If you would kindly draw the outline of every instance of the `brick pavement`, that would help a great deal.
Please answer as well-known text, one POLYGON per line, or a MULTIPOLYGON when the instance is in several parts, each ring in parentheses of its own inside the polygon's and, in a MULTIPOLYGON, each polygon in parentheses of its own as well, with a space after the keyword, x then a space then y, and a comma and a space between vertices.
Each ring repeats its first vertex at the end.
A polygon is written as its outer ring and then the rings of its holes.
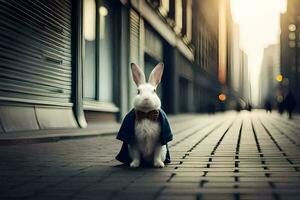
POLYGON ((238 114, 234 112, 214 115, 199 115, 175 118, 171 122, 175 135, 174 140, 170 145, 172 163, 165 168, 161 169, 145 168, 133 169, 120 165, 114 158, 120 147, 121 143, 112 136, 108 136, 68 140, 57 142, 11 146, 0 146, 0 199, 56 199, 79 199, 83 200, 96 199, 195 199, 233 199, 237 200, 248 199, 299 199, 300 193, 300 143, 299 136, 300 124, 283 118, 276 114, 268 114, 257 111, 252 113, 244 112, 238 114))

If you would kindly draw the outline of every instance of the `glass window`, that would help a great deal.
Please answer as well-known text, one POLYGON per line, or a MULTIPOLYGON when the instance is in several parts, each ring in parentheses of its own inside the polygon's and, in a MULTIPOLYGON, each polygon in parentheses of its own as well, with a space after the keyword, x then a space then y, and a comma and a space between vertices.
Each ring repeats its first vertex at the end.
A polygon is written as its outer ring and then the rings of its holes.
POLYGON ((186 35, 189 42, 191 41, 192 37, 192 2, 193 1, 189 0, 187 2, 187 16, 186 20, 188 21, 186 21, 187 25, 185 26, 187 26, 186 35))
POLYGON ((161 4, 159 10, 163 16, 166 16, 168 14, 169 10, 169 3, 170 5, 169 0, 161 0, 161 4))
POLYGON ((112 78, 113 62, 112 64, 113 56, 112 51, 113 47, 112 38, 113 33, 112 28, 113 20, 112 13, 109 7, 103 5, 99 7, 99 77, 100 75, 99 82, 99 100, 104 101, 111 101, 113 100, 112 95, 113 97, 112 90, 113 92, 112 82, 112 78))
POLYGON ((96 4, 95 0, 84 0, 83 3, 83 74, 84 72, 83 81, 83 86, 84 90, 83 92, 84 98, 93 99, 97 98, 96 97, 96 56, 95 58, 96 52, 96 34, 95 36, 96 30, 96 4))
POLYGON ((180 33, 182 28, 182 13, 183 15, 182 10, 182 0, 176 0, 175 3, 175 25, 176 23, 175 29, 176 33, 180 33))
POLYGON ((96 4, 97 0, 84 0, 83 19, 83 86, 83 90, 84 98, 88 100, 105 101, 111 102, 113 99, 113 86, 112 82, 113 64, 113 35, 114 33, 112 29, 113 23, 113 19, 112 6, 101 4, 96 4))

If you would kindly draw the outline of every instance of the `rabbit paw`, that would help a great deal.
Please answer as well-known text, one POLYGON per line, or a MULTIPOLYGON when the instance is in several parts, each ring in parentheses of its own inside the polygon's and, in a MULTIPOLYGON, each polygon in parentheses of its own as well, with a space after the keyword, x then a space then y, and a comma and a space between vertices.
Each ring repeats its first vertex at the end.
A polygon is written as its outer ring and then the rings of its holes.
POLYGON ((158 160, 154 161, 154 167, 159 168, 164 168, 165 166, 165 165, 161 160, 158 160))
POLYGON ((132 168, 136 168, 140 166, 140 161, 138 160, 133 160, 130 164, 131 169, 132 168))

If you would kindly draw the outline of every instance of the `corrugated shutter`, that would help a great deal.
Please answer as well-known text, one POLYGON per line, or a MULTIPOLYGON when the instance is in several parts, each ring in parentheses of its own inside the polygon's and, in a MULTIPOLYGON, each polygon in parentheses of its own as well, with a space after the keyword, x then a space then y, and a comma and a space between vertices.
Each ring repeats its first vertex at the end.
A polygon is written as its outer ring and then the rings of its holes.
POLYGON ((25 101, 32 100, 36 102, 47 102, 47 104, 62 105, 71 106, 71 24, 71 15, 72 9, 71 0, 0 0, 0 99, 10 98, 18 100, 23 99, 25 101))
POLYGON ((131 10, 130 13, 130 56, 131 62, 134 62, 139 63, 139 50, 140 36, 139 21, 139 17, 138 13, 137 13, 133 10, 131 10))
POLYGON ((152 57, 159 61, 162 61, 163 59, 163 43, 162 41, 157 34, 152 31, 148 28, 146 28, 145 31, 145 44, 144 51, 152 57))
MULTIPOLYGON (((139 17, 138 13, 132 9, 131 8, 129 17, 130 29, 130 34, 129 38, 130 44, 130 63, 133 62, 139 64, 140 64, 140 47, 139 49, 140 41, 140 28, 139 17)), ((133 104, 133 99, 136 94, 136 86, 135 86, 133 81, 131 80, 129 81, 130 87, 130 100, 129 98, 130 106, 134 105, 133 104)), ((129 72, 129 76, 131 77, 131 72, 129 72)))

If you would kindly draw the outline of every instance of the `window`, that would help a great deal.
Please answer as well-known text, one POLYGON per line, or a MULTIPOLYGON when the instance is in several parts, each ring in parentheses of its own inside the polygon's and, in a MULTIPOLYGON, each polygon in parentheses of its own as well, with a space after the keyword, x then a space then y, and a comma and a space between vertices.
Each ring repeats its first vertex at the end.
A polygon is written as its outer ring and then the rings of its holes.
POLYGON ((181 32, 182 26, 182 0, 175 0, 175 27, 174 29, 177 34, 179 34, 181 32))
POLYGON ((192 35, 192 1, 190 0, 186 0, 182 2, 183 7, 182 8, 183 12, 182 13, 183 17, 182 18, 182 32, 184 36, 187 43, 189 43, 191 41, 192 35))
POLYGON ((90 101, 96 101, 113 102, 113 48, 113 38, 114 34, 113 27, 113 10, 111 5, 105 1, 91 0, 83 0, 83 73, 83 91, 84 99, 90 101))
POLYGON ((112 40, 112 33, 113 33, 112 29, 113 19, 111 10, 107 7, 103 5, 99 7, 99 62, 99 100, 104 101, 112 101, 112 90, 113 92, 112 83, 112 73, 113 65, 112 61, 113 57, 112 51, 113 47, 112 40))
POLYGON ((169 4, 170 4, 169 0, 161 0, 161 4, 159 8, 160 13, 164 16, 168 16, 167 15, 169 11, 169 4))
POLYGON ((83 71, 84 75, 83 77, 84 97, 87 99, 96 99, 96 43, 96 4, 95 0, 84 0, 83 3, 84 10, 83 11, 83 71))
POLYGON ((187 24, 186 27, 186 35, 188 42, 190 42, 192 38, 192 0, 188 0, 187 3, 187 14, 186 21, 187 19, 186 24, 187 24))

